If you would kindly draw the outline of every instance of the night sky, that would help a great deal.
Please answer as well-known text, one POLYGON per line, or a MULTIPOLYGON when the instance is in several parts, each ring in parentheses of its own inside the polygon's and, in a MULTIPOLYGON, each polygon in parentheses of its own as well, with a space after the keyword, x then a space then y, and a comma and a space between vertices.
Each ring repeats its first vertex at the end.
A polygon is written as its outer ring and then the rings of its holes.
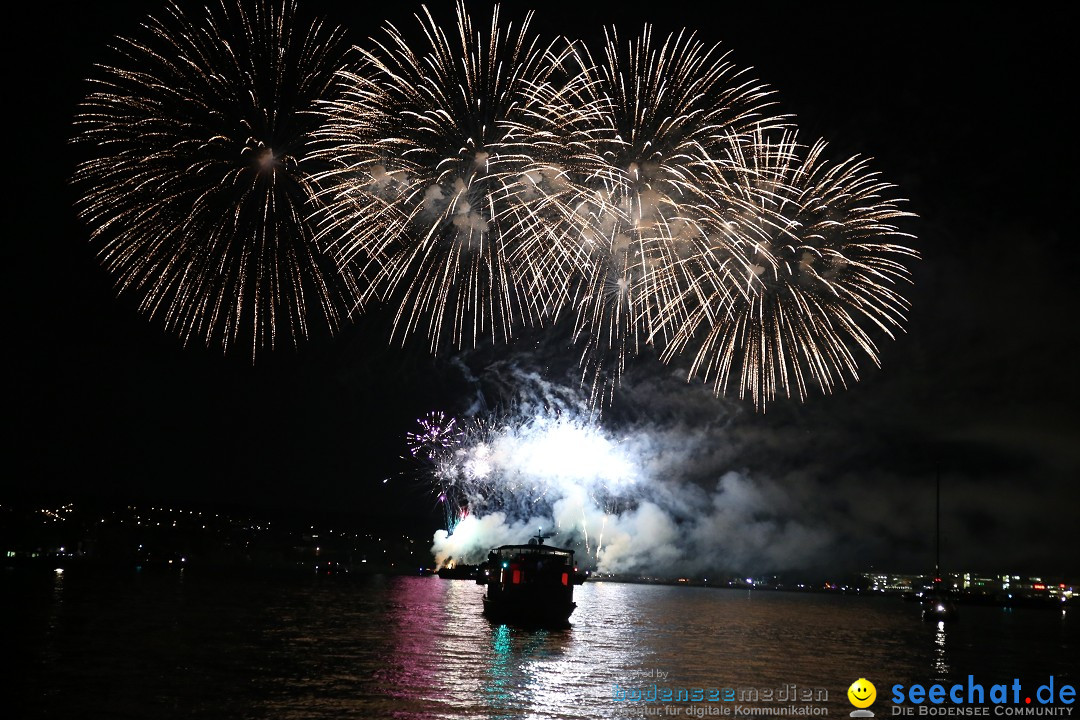
MULTIPOLYGON (((929 551, 935 473, 941 471, 950 561, 975 567, 1075 574, 1079 569, 1075 530, 1080 454, 1076 383, 1075 232, 1065 230, 1077 199, 1072 101, 1075 69, 1063 20, 1031 6, 1005 10, 862 5, 850 10, 724 2, 703 13, 685 2, 639 4, 535 3, 537 31, 595 39, 610 21, 629 35, 649 20, 664 32, 690 26, 734 51, 734 60, 777 89, 782 110, 796 114, 803 139, 826 138, 833 159, 863 153, 908 198, 919 252, 908 333, 883 345, 883 369, 865 368, 862 382, 828 397, 814 391, 805 404, 779 400, 762 417, 748 402, 712 399, 705 390, 672 380, 675 371, 646 356, 634 364, 606 422, 706 426, 722 451, 688 469, 686 482, 706 483, 728 469, 743 473, 789 499, 791 510, 835 529, 832 561, 853 568, 913 563, 929 551)), ((251 358, 182 344, 137 313, 134 297, 116 297, 75 212, 69 179, 83 149, 70 147, 72 117, 94 62, 104 60, 111 37, 131 32, 153 4, 27 4, 8 26, 7 58, 7 277, 10 457, 1 495, 18 500, 219 504, 277 513, 342 512, 357 518, 435 526, 431 493, 405 473, 403 436, 418 415, 433 408, 461 413, 478 395, 452 357, 430 358, 421 341, 392 346, 388 312, 374 309, 333 337, 323 331, 302 345, 251 358)), ((350 41, 361 43, 387 19, 409 29, 416 2, 393 3, 381 12, 366 3, 306 2, 299 9, 348 27, 350 41)), ((471 353, 462 359, 482 379, 510 362, 534 357, 543 337, 471 353)), ((449 1, 432 5, 449 18, 449 1)))

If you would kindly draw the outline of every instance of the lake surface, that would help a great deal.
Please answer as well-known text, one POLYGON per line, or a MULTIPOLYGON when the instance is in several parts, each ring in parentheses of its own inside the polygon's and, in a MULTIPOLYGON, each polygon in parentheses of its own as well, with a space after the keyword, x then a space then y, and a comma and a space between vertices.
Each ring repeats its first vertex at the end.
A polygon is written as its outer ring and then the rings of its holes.
POLYGON ((4 702, 16 717, 95 718, 620 718, 701 714, 726 703, 652 703, 615 699, 619 691, 650 693, 650 688, 755 689, 822 689, 829 698, 812 704, 830 717, 846 717, 852 709, 845 692, 856 678, 867 677, 878 687, 877 717, 889 717, 892 684, 966 683, 969 672, 987 687, 1019 678, 1029 695, 1053 674, 1056 684, 1079 685, 1080 614, 1052 609, 961 608, 962 622, 944 627, 920 621, 917 607, 897 599, 588 582, 577 590, 571 629, 535 632, 491 623, 480 614, 482 586, 428 577, 309 578, 200 578, 189 573, 120 576, 28 574, 9 571, 0 577, 8 666, 4 702))

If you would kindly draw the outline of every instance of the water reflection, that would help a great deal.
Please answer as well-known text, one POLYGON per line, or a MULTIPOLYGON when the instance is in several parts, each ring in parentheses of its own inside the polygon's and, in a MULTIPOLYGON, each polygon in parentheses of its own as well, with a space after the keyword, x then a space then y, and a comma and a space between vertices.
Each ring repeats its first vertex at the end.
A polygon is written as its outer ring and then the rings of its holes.
MULTIPOLYGON (((548 665, 553 659, 557 662, 564 654, 570 634, 565 630, 555 631, 513 628, 504 624, 491 623, 490 628, 490 656, 487 668, 488 685, 485 689, 489 710, 495 711, 495 717, 514 717, 524 709, 537 713, 546 708, 556 712, 566 706, 566 695, 559 686, 553 688, 544 678, 554 670, 548 665)), ((561 683, 565 678, 556 676, 561 683)))
POLYGON ((432 645, 449 623, 450 611, 447 606, 446 585, 435 581, 416 583, 404 583, 402 578, 395 578, 389 581, 386 620, 386 639, 390 645, 381 665, 373 675, 379 690, 388 697, 408 700, 420 693, 437 691, 446 680, 447 668, 453 669, 453 663, 439 663, 442 654, 432 645))
POLYGON ((947 641, 946 624, 944 621, 937 621, 935 630, 932 666, 932 675, 935 681, 942 682, 948 681, 950 672, 946 642, 947 641))
POLYGON ((566 631, 531 631, 490 623, 481 613, 482 588, 466 581, 385 577, 288 583, 248 579, 226 580, 141 575, 137 580, 89 582, 76 574, 37 579, 22 591, 27 600, 18 630, 33 672, 47 667, 22 688, 47 717, 154 717, 160 720, 239 716, 248 720, 321 720, 340 717, 413 719, 477 717, 642 718, 643 706, 613 699, 613 685, 638 689, 659 686, 778 688, 788 684, 829 690, 828 714, 846 716, 851 709, 844 693, 854 677, 887 678, 889 683, 950 683, 966 677, 1054 677, 1075 686, 1072 658, 1080 641, 1077 625, 1058 612, 970 608, 961 624, 924 623, 911 605, 897 600, 769 593, 744 593, 702 589, 589 582, 576 591, 577 608, 566 631), (83 713, 87 696, 94 697, 96 712, 83 713))
POLYGON ((50 591, 50 601, 47 605, 45 643, 43 650, 43 656, 47 663, 54 661, 59 657, 59 650, 56 645, 56 640, 63 635, 64 601, 65 579, 63 569, 57 568, 53 573, 50 591))
MULTIPOLYGON (((504 708, 509 706, 510 695, 513 684, 513 675, 510 668, 510 655, 511 647, 509 626, 501 625, 492 634, 492 649, 493 657, 488 669, 488 682, 486 690, 486 694, 490 708, 504 708)), ((502 714, 495 717, 504 717, 502 714)))
POLYGON ((64 579, 64 570, 61 568, 54 569, 52 587, 52 598, 54 610, 58 610, 63 601, 64 579))
POLYGON ((480 614, 482 588, 468 582, 431 579, 395 578, 387 586, 388 616, 384 665, 374 673, 367 695, 393 698, 393 703, 376 702, 390 716, 403 718, 454 717, 464 712, 502 718, 519 717, 524 712, 563 717, 573 697, 565 682, 575 674, 564 666, 573 635, 569 630, 552 631, 523 629, 490 622, 480 614))

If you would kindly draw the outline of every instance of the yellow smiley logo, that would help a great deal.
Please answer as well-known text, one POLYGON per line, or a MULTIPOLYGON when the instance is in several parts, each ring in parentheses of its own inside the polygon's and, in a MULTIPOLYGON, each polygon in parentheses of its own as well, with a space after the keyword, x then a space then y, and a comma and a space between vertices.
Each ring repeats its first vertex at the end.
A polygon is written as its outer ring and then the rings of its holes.
POLYGON ((849 700, 853 706, 860 709, 869 707, 876 700, 876 689, 874 685, 864 678, 858 678, 849 688, 847 693, 849 700))

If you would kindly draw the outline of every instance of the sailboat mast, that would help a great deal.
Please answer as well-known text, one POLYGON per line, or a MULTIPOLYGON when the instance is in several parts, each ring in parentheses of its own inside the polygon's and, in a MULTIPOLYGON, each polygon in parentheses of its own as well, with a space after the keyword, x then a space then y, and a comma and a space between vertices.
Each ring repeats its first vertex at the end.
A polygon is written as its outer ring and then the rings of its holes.
POLYGON ((936 510, 935 514, 936 518, 935 567, 935 580, 941 577, 940 570, 940 501, 941 479, 940 469, 937 470, 936 477, 936 510))

